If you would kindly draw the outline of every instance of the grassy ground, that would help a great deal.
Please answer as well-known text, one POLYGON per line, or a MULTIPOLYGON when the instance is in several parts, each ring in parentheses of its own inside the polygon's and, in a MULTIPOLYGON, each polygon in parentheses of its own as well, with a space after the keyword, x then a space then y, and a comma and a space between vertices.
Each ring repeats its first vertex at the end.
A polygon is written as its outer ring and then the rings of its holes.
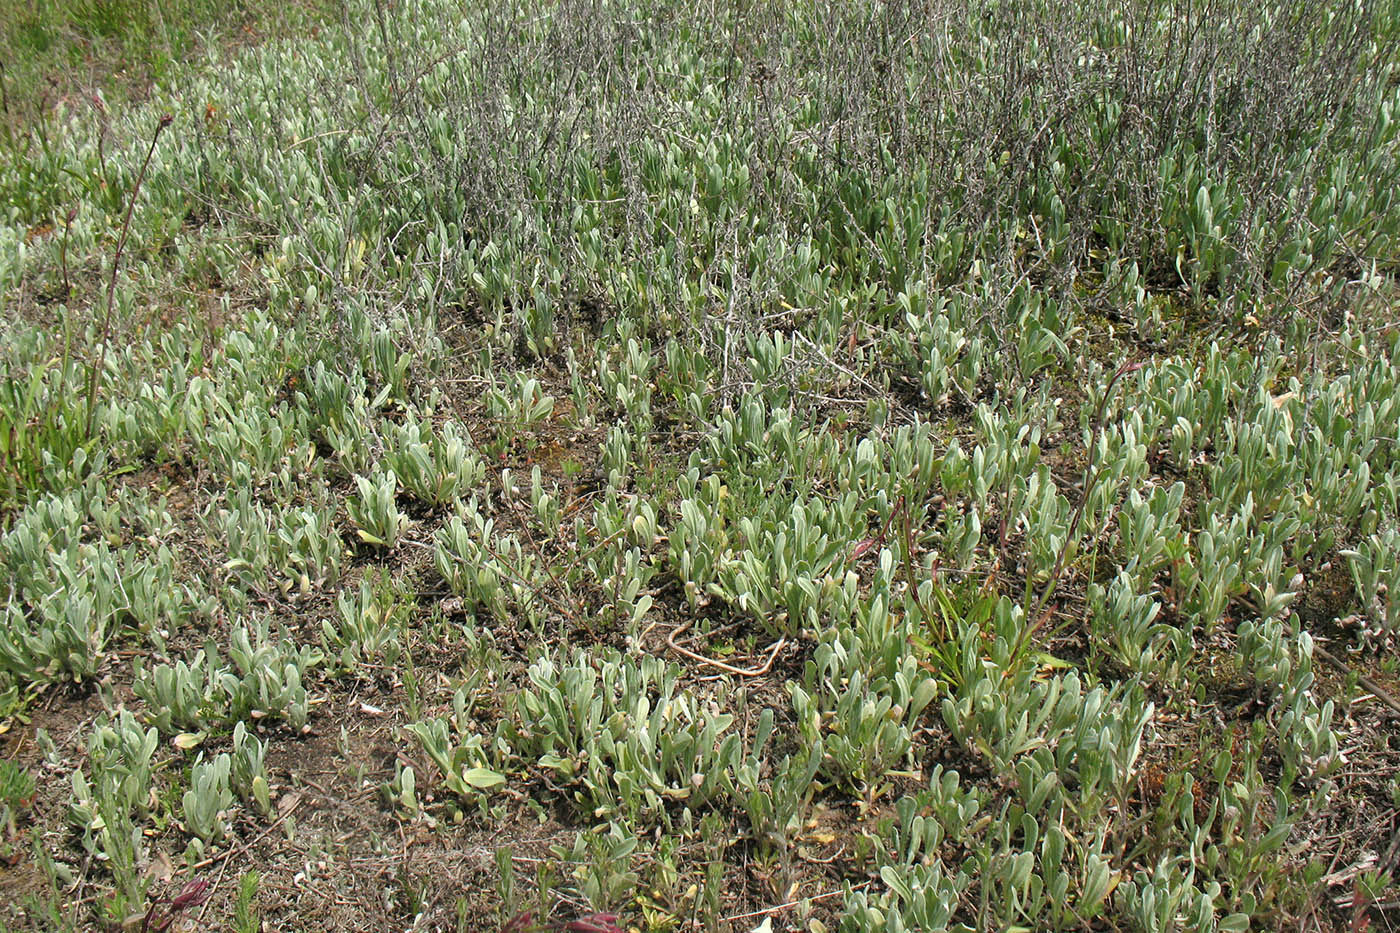
POLYGON ((19 132, 37 122, 45 111, 63 102, 72 106, 99 94, 114 107, 146 96, 152 85, 175 77, 186 59, 212 47, 235 47, 282 30, 308 29, 335 8, 303 1, 276 5, 254 0, 39 0, 6 5, 0 12, 0 53, 4 62, 4 108, 8 131, 19 132))
POLYGON ((488 4, 354 2, 342 9, 71 3, 4 12, 8 126, 0 182, 0 593, 0 923, 9 929, 524 930, 1371 930, 1400 921, 1400 750, 1396 634, 1400 626, 1399 208, 1400 8, 1393 4, 930 2, 693 8, 666 0, 488 4), (49 83, 63 60, 91 66, 49 83))

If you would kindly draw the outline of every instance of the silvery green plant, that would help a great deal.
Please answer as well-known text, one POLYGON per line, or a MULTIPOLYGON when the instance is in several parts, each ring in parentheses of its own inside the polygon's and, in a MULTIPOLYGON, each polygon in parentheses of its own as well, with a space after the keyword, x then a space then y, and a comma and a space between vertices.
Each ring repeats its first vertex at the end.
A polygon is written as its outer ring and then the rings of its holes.
POLYGON ((611 821, 592 830, 576 833, 572 846, 554 845, 549 848, 552 856, 573 869, 570 873, 587 903, 594 907, 616 907, 626 903, 639 882, 639 874, 631 866, 641 843, 636 831, 622 821, 611 821))
POLYGON ((1222 512, 1234 510, 1248 495, 1267 512, 1295 506, 1296 498, 1292 488, 1299 478, 1297 464, 1291 461, 1294 454, 1291 421, 1282 410, 1273 405, 1267 393, 1260 389, 1261 398, 1254 403, 1253 419, 1243 424, 1226 423, 1223 450, 1210 466, 1211 488, 1222 512))
POLYGON ((734 771, 734 796, 746 815, 750 832, 762 850, 786 850, 794 833, 799 830, 810 804, 816 777, 823 761, 823 745, 820 737, 809 743, 795 756, 788 756, 777 762, 770 761, 764 753, 773 733, 774 717, 771 708, 764 708, 743 761, 734 771))
POLYGON ((1018 768, 1028 769, 1020 782, 1029 813, 1045 804, 1036 791, 1051 771, 1057 775, 1054 782, 1063 785, 1072 777, 1077 792, 1072 804, 1088 817, 1107 800, 1120 796, 1133 774, 1147 724, 1154 711, 1138 686, 1086 689, 1075 671, 1039 682, 1024 671, 1004 679, 993 666, 985 666, 981 676, 969 678, 956 696, 943 700, 943 716, 957 740, 1003 773, 1017 773, 1018 768), (1054 748, 1053 759, 1040 754, 1041 748, 1054 748))
POLYGON ((413 767, 396 762, 394 778, 380 786, 381 795, 388 805, 401 809, 412 817, 419 813, 420 807, 416 791, 416 775, 413 767))
POLYGON ((736 537, 745 546, 718 566, 717 589, 727 601, 754 617, 776 634, 794 634, 800 631, 816 629, 828 595, 837 580, 837 566, 851 541, 860 539, 856 514, 859 502, 857 495, 849 492, 830 501, 811 500, 793 502, 787 510, 771 507, 751 516, 739 517, 735 523, 736 537))
POLYGON ((166 369, 157 379, 139 386, 136 397, 120 406, 110 406, 101 414, 102 426, 120 441, 148 455, 179 449, 179 444, 184 438, 202 433, 208 401, 212 396, 213 384, 210 380, 191 372, 189 360, 176 359, 175 347, 166 345, 160 365, 166 369))
POLYGON ((363 373, 354 369, 347 371, 347 367, 328 367, 325 360, 318 360, 304 372, 304 384, 302 392, 306 399, 312 422, 321 426, 322 430, 331 427, 342 427, 354 412, 353 399, 358 395, 363 395, 364 387, 363 373))
POLYGON ((578 424, 591 427, 595 420, 592 413, 595 408, 594 397, 595 387, 589 373, 586 373, 574 349, 570 347, 565 349, 565 359, 568 370, 573 416, 578 424))
POLYGON ((716 595, 723 594, 715 585, 720 567, 727 557, 727 536, 720 504, 727 492, 719 475, 711 474, 701 479, 699 467, 691 466, 681 478, 677 517, 670 530, 668 538, 668 560, 670 569, 679 577, 689 609, 693 611, 716 595))
POLYGON ((538 380, 523 373, 518 373, 503 386, 495 386, 488 393, 486 398, 488 414, 499 423, 501 436, 507 440, 514 437, 517 432, 527 429, 551 415, 554 407, 554 398, 545 393, 538 380))
POLYGON ((265 766, 266 742, 249 732, 245 724, 241 721, 235 724, 232 736, 232 749, 229 779, 230 785, 246 803, 254 804, 265 817, 271 814, 270 790, 265 766))
POLYGON ((626 426, 618 424, 610 427, 605 441, 599 445, 601 464, 601 468, 610 488, 624 488, 632 465, 639 461, 641 442, 626 426))
POLYGON ((708 804, 718 793, 732 787, 734 769, 741 763, 742 752, 731 714, 706 708, 687 691, 677 690, 678 668, 651 657, 636 661, 613 652, 595 660, 581 653, 563 667, 544 657, 529 668, 530 687, 518 696, 521 720, 510 740, 514 750, 556 773, 558 780, 578 786, 574 797, 587 813, 599 818, 612 814, 650 821, 668 822, 667 804, 673 802, 692 809, 708 804))
POLYGON ((600 616, 621 625, 631 637, 652 605, 652 595, 643 592, 658 571, 649 556, 660 535, 659 517, 651 504, 640 496, 620 498, 614 488, 608 488, 594 506, 591 527, 582 522, 576 522, 578 560, 571 564, 568 577, 571 584, 595 582, 602 596, 597 610, 600 616))
POLYGON ((390 581, 367 579, 361 581, 358 592, 342 591, 337 598, 337 619, 322 621, 323 644, 330 655, 338 658, 342 668, 353 672, 361 662, 382 661, 387 664, 394 664, 400 654, 402 631, 410 609, 390 581))
POLYGON ((239 398, 223 399, 205 432, 202 443, 209 458, 234 485, 254 485, 277 473, 288 463, 307 464, 314 460, 314 453, 297 425, 294 411, 285 406, 269 411, 266 400, 249 390, 239 398))
POLYGON ((531 512, 545 537, 552 540, 560 535, 563 525, 563 507, 560 497, 561 493, 557 483, 553 484, 547 490, 540 467, 536 464, 531 471, 530 502, 531 512))
POLYGON ((977 788, 964 785, 958 772, 935 765, 925 787, 894 801, 893 817, 883 821, 873 841, 879 858, 882 862, 911 865, 930 862, 938 858, 945 840, 960 841, 973 838, 987 822, 983 812, 987 803, 986 794, 977 788))
POLYGON ((892 556, 885 550, 868 599, 859 597, 856 576, 848 573, 841 587, 831 587, 834 622, 823 634, 805 668, 801 683, 789 683, 798 729, 806 743, 823 742, 822 772, 847 788, 861 792, 874 793, 887 772, 908 759, 913 747, 913 733, 923 712, 939 694, 939 680, 906 648, 914 633, 906 627, 917 615, 907 612, 897 615, 889 610, 895 570, 892 556))
POLYGON ((237 486, 231 494, 226 507, 219 510, 213 519, 216 531, 227 544, 229 558, 223 566, 246 584, 260 587, 270 573, 283 593, 297 587, 302 593, 339 579, 344 550, 329 502, 316 501, 301 507, 268 508, 255 499, 250 488, 237 486))
POLYGON ((339 371, 340 367, 329 368, 323 360, 318 361, 304 373, 305 382, 301 404, 311 434, 321 439, 335 454, 342 468, 351 473, 364 472, 369 468, 372 445, 371 426, 373 422, 363 371, 356 367, 346 374, 339 371))
POLYGON ((983 339, 979 336, 970 336, 963 324, 965 313, 961 302, 947 299, 930 300, 925 282, 918 282, 897 296, 896 301, 904 313, 910 336, 909 345, 913 357, 911 362, 917 373, 920 387, 926 398, 935 405, 945 406, 955 393, 961 398, 973 398, 983 365, 983 339))
POLYGON ((926 675, 918 679, 918 693, 910 692, 907 685, 908 676, 903 672, 897 675, 896 684, 902 688, 897 694, 868 693, 865 675, 858 671, 852 675, 847 690, 824 699, 832 705, 824 713, 817 701, 795 682, 789 685, 795 713, 805 742, 814 745, 821 740, 826 756, 824 770, 854 789, 864 792, 872 790, 891 768, 905 760, 912 750, 911 725, 937 694, 937 682, 926 675))
POLYGON ((8 530, 0 538, 0 554, 16 588, 22 592, 35 587, 45 591, 52 588, 49 552, 65 553, 80 544, 84 536, 83 525, 94 495, 105 495, 105 490, 73 490, 63 495, 52 495, 36 499, 15 515, 8 530))
POLYGON ((233 806, 234 796, 230 787, 231 759, 227 753, 221 753, 207 762, 201 754, 191 769, 190 788, 183 796, 182 801, 185 829, 206 843, 220 840, 227 835, 227 811, 233 806))
POLYGON ((114 900, 117 904, 139 905, 144 899, 145 880, 141 873, 147 854, 144 827, 134 820, 132 814, 110 795, 102 795, 91 804, 92 818, 89 829, 84 831, 83 844, 88 853, 102 864, 111 876, 116 892, 114 900))
POLYGON ((1158 573, 1185 559, 1187 547, 1181 524, 1181 512, 1185 491, 1185 484, 1178 482, 1167 488, 1155 487, 1146 497, 1136 489, 1130 489, 1126 501, 1117 514, 1117 541, 1122 562, 1122 572, 1130 575, 1133 586, 1141 591, 1150 586, 1158 573))
POLYGON ((355 476, 358 494, 347 499, 347 509, 350 519, 356 526, 360 538, 367 543, 390 550, 396 547, 410 524, 410 518, 398 509, 397 498, 399 482, 393 470, 386 469, 367 476, 355 476))
POLYGON ((909 502, 922 503, 935 488, 943 462, 943 445, 936 442, 933 425, 917 417, 914 422, 886 430, 875 429, 859 439, 836 446, 829 436, 807 436, 801 446, 817 458, 817 463, 807 466, 813 472, 819 474, 821 461, 835 458, 846 486, 872 495, 872 502, 881 518, 887 518, 891 494, 900 490, 909 502))
POLYGON ((1220 880, 1229 897, 1221 897, 1221 908, 1232 911, 1229 929, 1249 930, 1249 918, 1286 893, 1289 878, 1284 865, 1277 857, 1298 825, 1310 813, 1317 800, 1312 794, 1295 799, 1291 771, 1285 771, 1285 782, 1277 783, 1267 779, 1260 769, 1266 754, 1268 723, 1257 719, 1234 747, 1216 752, 1209 775, 1203 775, 1213 790, 1211 806, 1205 820, 1191 820, 1187 839, 1192 856, 1212 876, 1220 880))
POLYGON ((663 351, 665 365, 660 367, 656 377, 658 390, 676 404, 688 419, 697 424, 708 423, 713 417, 715 401, 711 389, 710 378, 714 366, 700 348, 691 346, 688 342, 672 338, 667 340, 663 351))
POLYGON ((153 632, 164 626, 176 626, 194 610, 195 599, 188 586, 177 581, 177 562, 174 552, 163 544, 150 550, 145 558, 133 559, 129 551, 123 556, 126 597, 124 609, 125 621, 132 623, 143 632, 153 632))
POLYGON ((1243 504, 1239 512, 1224 520, 1219 513, 1210 512, 1203 527, 1193 536, 1194 552, 1191 558, 1177 569, 1182 595, 1181 602, 1189 618, 1202 620, 1208 632, 1221 617, 1228 602, 1242 594, 1246 586, 1242 572, 1242 552, 1248 547, 1249 527, 1253 519, 1253 503, 1251 498, 1243 504))
POLYGON ((863 926, 888 913, 914 911, 919 920, 939 928, 955 916, 972 918, 974 927, 955 925, 951 929, 998 928, 1036 922, 1048 929, 1076 928, 1075 923, 1102 912, 1121 875, 1114 867, 1115 857, 1099 810, 1084 806, 1063 810, 1067 787, 1055 779, 1052 756, 1047 752, 1040 757, 1040 777, 1034 768, 1019 768, 1011 781, 1018 794, 998 801, 976 787, 963 787, 958 774, 935 767, 927 788, 896 800, 893 818, 883 821, 873 841, 884 894, 856 900, 863 926), (924 901, 917 883, 941 873, 952 881, 961 905, 955 914, 926 912, 937 905, 924 901), (967 853, 955 870, 941 861, 950 848, 967 853), (1040 814, 1057 814, 1048 820, 1040 814))
MULTIPOLYGON (((441 771, 448 789, 463 799, 479 797, 482 792, 503 785, 508 777, 489 766, 494 759, 502 759, 508 749, 498 740, 487 742, 486 738, 469 728, 476 685, 469 681, 452 691, 452 713, 411 724, 407 727, 441 771)), ((411 794, 413 778, 411 774, 407 779, 411 794)))
POLYGON ((458 514, 441 527, 435 535, 435 565, 440 575, 454 592, 467 598, 471 609, 483 608, 498 614, 507 612, 506 591, 489 545, 495 522, 482 516, 474 498, 463 505, 458 514))
POLYGON ((156 806, 155 755, 159 740, 156 729, 143 730, 130 713, 123 711, 114 718, 99 720, 87 741, 88 777, 79 768, 72 771, 69 821, 81 832, 83 849, 106 866, 121 898, 132 904, 140 903, 143 886, 139 868, 146 855, 142 822, 156 806))
POLYGON ((1198 883, 1196 867, 1171 856, 1163 856, 1147 869, 1136 871, 1131 879, 1124 880, 1115 891, 1116 906, 1139 928, 1147 933, 1168 933, 1172 931, 1249 930, 1249 919, 1247 915, 1233 914, 1217 919, 1216 902, 1223 899, 1219 881, 1208 880, 1198 883))
POLYGON ((317 501, 302 507, 288 509, 281 513, 275 549, 278 568, 284 575, 282 585, 284 591, 294 583, 301 593, 339 580, 345 550, 331 506, 327 501, 317 501))
MULTIPOLYGON (((296 522, 311 437, 333 449, 346 473, 369 475, 379 409, 403 405, 446 355, 433 342, 462 307, 482 315, 473 338, 513 356, 563 350, 584 301, 603 305, 596 387, 570 362, 578 420, 596 422, 600 402, 630 416, 606 438, 604 472, 615 489, 650 486, 652 389, 687 432, 701 433, 680 507, 650 499, 668 521, 665 561, 693 611, 754 581, 767 623, 787 627, 786 573, 821 590, 805 621, 824 674, 802 683, 823 704, 855 675, 874 697, 895 695, 896 655, 913 654, 948 694, 962 753, 1000 780, 900 799, 847 903, 843 929, 1241 929, 1287 925, 1270 903, 1302 823, 1336 767, 1334 725, 1312 682, 1306 633, 1288 613, 1292 576, 1349 553, 1366 642, 1381 642, 1393 627, 1394 575, 1385 565, 1396 512, 1396 343, 1381 321, 1400 226, 1385 179, 1395 176, 1394 22, 1359 3, 1271 11, 1217 4, 1214 20, 1167 4, 952 11, 949 29, 914 34, 867 4, 829 9, 831 30, 901 50, 889 74, 870 81, 865 43, 835 42, 808 56, 790 17, 746 16, 740 27, 758 46, 793 50, 775 76, 735 82, 614 81, 625 18, 518 17, 502 30, 490 4, 442 16, 438 0, 407 0, 368 37, 327 28, 304 44, 251 47, 184 87, 217 107, 219 132, 167 136, 132 237, 149 262, 127 265, 116 306, 134 320, 171 268, 238 282, 247 234, 269 246, 256 264, 269 298, 181 340, 106 349, 99 421, 118 468, 186 453, 249 486, 267 521, 230 552, 240 583, 259 592, 329 577, 339 540, 333 508, 296 522), (1161 806, 1124 797, 1144 678, 1167 693, 1198 685, 1206 663, 1266 704, 1261 735, 1230 736, 1231 755, 1172 774, 1161 806), (1105 372, 1066 353, 1101 331, 1156 359, 1094 437, 1105 372), (821 574, 767 556, 796 501, 831 540, 839 561, 821 574), (1086 593, 1093 650, 1115 658, 1072 687, 1051 634, 1086 593), (380 147, 356 107, 388 99, 424 115, 380 147), (903 496, 912 529, 880 543, 913 579, 899 584, 864 559, 903 496), (916 457, 900 453, 893 422, 920 418, 929 403, 949 409, 916 457), (176 235, 190 191, 227 221, 218 237, 176 235), (543 47, 585 54, 582 66, 502 77, 501 63, 536 60, 543 47), (1039 390, 1075 395, 1088 389, 1077 432, 1059 429, 1039 390), (901 72, 941 75, 939 106, 901 92, 901 72), (358 62, 352 103, 310 60, 358 62), (813 136, 809 112, 841 115, 838 146, 813 136), (867 592, 902 623, 883 636, 862 603, 867 592), (850 493, 853 522, 828 527, 818 513, 850 493), (396 45, 434 64, 400 82, 396 45), (301 372, 306 404, 271 394, 301 372), (1232 655, 1203 654, 1202 632, 1224 635, 1232 655), (1042 118, 1081 96, 1093 100, 1045 129, 1042 118), (343 185, 347 153, 375 185, 343 185), (460 52, 488 33, 500 42, 484 59, 460 52), (1323 309, 1343 323, 1321 332, 1301 309, 1323 309), (257 229, 218 206, 233 192, 257 229), (1092 489, 1066 461, 1088 454, 1092 489), (862 401, 870 436, 849 441, 862 401), (934 170, 906 162, 913 151, 935 153, 934 170), (648 339, 676 333, 655 363, 648 339), (783 106, 793 87, 811 92, 800 107, 783 106), (324 314, 339 341, 315 341, 324 314), (986 401, 966 433, 961 409, 986 401), (506 125, 453 114, 506 113, 506 125), (963 42, 977 53, 944 67, 963 42)), ((180 576, 157 564, 54 567, 50 559, 125 533, 130 517, 111 497, 67 494, 76 516, 7 553, 5 680, 40 682, 103 669, 112 643, 188 608, 161 595, 180 576), (63 630, 68 604, 86 599, 93 611, 63 630)), ((456 587, 504 618, 558 595, 621 615, 645 602, 652 553, 609 503, 590 520, 539 482, 530 503, 542 547, 505 519, 458 555, 456 587), (573 514, 580 558, 567 570, 552 562, 573 514)), ((0 223, 0 284, 22 298, 74 258, 91 267, 119 184, 82 189, 79 178, 133 174, 76 122, 26 159, 0 164, 0 188, 23 195, 0 223), (39 215, 51 197, 77 199, 79 221, 58 247, 39 215)), ((635 893, 634 857, 664 869, 664 840, 646 853, 633 826, 615 826, 564 847, 582 896, 607 907, 635 893)), ((60 404, 0 414, 0 483, 10 480, 4 439, 26 437, 32 493, 91 482, 92 462, 38 445, 50 412, 63 442, 60 404)), ((647 37, 669 74, 705 75, 707 55, 670 19, 694 12, 661 3, 647 37)), ((104 823, 128 830, 106 864, 137 881, 142 828, 109 801, 104 823)), ((825 763, 832 718, 817 723, 825 763)), ((124 140, 128 120, 95 130, 124 140)), ((723 892, 724 856, 706 895, 723 892)), ((11 527, 43 524, 26 508, 11 527)))
POLYGON ((597 383, 602 397, 610 407, 626 415, 629 422, 636 430, 644 432, 649 430, 652 423, 651 401, 654 361, 652 353, 634 338, 628 337, 625 342, 619 341, 614 354, 600 354, 597 363, 597 383))
POLYGON ((1065 928, 1081 918, 1092 918, 1099 914, 1121 874, 1113 868, 1113 856, 1105 852, 1106 832, 1086 829, 1082 836, 1067 832, 1054 822, 1042 827, 1040 821, 1022 808, 1019 802, 1005 801, 989 822, 974 855, 979 879, 977 924, 986 927, 1000 927, 1039 919, 1047 928, 1065 928))
POLYGON ((62 602, 54 601, 45 602, 37 620, 31 623, 32 614, 11 602, 6 605, 0 630, 0 668, 28 684, 41 684, 64 680, 85 680, 97 674, 109 636, 107 618, 90 594, 75 595, 62 602))
POLYGON ((149 558, 134 546, 121 547, 117 531, 118 515, 104 504, 106 494, 94 485, 60 499, 41 500, 26 509, 0 541, 0 551, 13 581, 3 609, 7 624, 0 628, 0 669, 33 684, 95 676, 109 642, 127 622, 147 626, 184 612, 188 593, 181 587, 161 588, 158 582, 171 579, 173 558, 169 551, 158 549, 149 558), (91 528, 103 535, 94 542, 86 539, 85 518, 91 519, 91 528))
POLYGON ((1073 337, 1072 319, 1055 299, 1038 290, 1022 287, 1014 293, 1005 312, 1009 321, 1014 321, 1012 331, 1016 336, 1016 360, 1018 375, 1023 379, 1029 379, 1067 356, 1066 338, 1073 337))
POLYGON ((1361 539, 1353 548, 1344 552, 1361 606, 1363 622, 1363 638, 1374 643, 1380 643, 1400 629, 1400 533, 1393 527, 1361 539))
POLYGON ((385 442, 384 461, 411 495, 423 502, 437 506, 448 505, 481 485, 485 477, 485 466, 456 422, 448 421, 436 430, 430 422, 411 418, 403 424, 392 428, 385 442))
POLYGON ((1095 640, 1125 669, 1149 678, 1159 671, 1165 646, 1171 644, 1171 628, 1157 621, 1161 610, 1161 604, 1149 595, 1135 591, 1133 577, 1124 569, 1107 586, 1097 583, 1091 584, 1087 595, 1095 640))
POLYGON ((173 734, 178 731, 196 732, 207 729, 225 719, 227 715, 228 699, 224 689, 224 669, 217 658, 200 649, 189 661, 179 660, 172 664, 164 663, 148 668, 138 657, 133 664, 132 691, 146 703, 146 718, 164 734, 173 734))
POLYGON ((28 770, 7 757, 0 759, 0 825, 12 839, 17 832, 17 826, 21 814, 32 805, 36 788, 36 782, 28 770))
POLYGON ((786 405, 790 400, 799 365, 794 349, 794 338, 779 332, 745 335, 746 362, 753 385, 752 393, 763 397, 769 405, 786 405))
POLYGON ((454 592, 463 597, 472 611, 485 611, 503 619, 513 611, 521 612, 534 623, 540 611, 539 592, 549 581, 547 574, 539 567, 534 552, 528 553, 514 535, 496 533, 495 520, 483 516, 475 496, 459 506, 457 512, 434 536, 434 563, 438 572, 454 592))
POLYGON ((880 876, 887 893, 875 897, 866 891, 853 891, 846 896, 840 933, 865 933, 879 930, 891 932, 965 930, 969 928, 954 921, 957 907, 970 884, 970 879, 960 872, 950 878, 941 862, 933 865, 894 865, 882 867, 880 876))
MULTIPOLYGON (((287 374, 296 341, 295 334, 285 329, 267 308, 250 310, 238 327, 229 328, 225 333, 216 360, 221 368, 222 383, 230 389, 229 399, 240 399, 248 392, 266 392, 268 387, 281 385, 287 374)), ((284 248, 290 247, 290 243, 284 243, 284 248)))
POLYGON ((385 396, 405 404, 408 400, 408 388, 409 374, 413 361, 413 354, 399 349, 395 336, 389 329, 383 327, 375 328, 365 341, 365 332, 370 326, 366 320, 364 328, 359 330, 361 341, 361 362, 365 372, 373 374, 381 386, 380 396, 371 407, 378 408, 385 396))
MULTIPOLYGON (((472 799, 487 791, 506 783, 506 776, 488 766, 488 748, 482 735, 462 731, 462 727, 443 716, 410 724, 406 729, 417 738, 424 750, 437 766, 449 791, 463 799, 472 799)), ((411 796, 411 783, 408 790, 411 796)))
POLYGON ((818 470, 840 456, 840 442, 828 432, 816 430, 796 419, 790 405, 772 405, 760 396, 748 395, 735 406, 721 411, 701 443, 698 460, 691 464, 720 472, 731 486, 756 485, 762 481, 774 482, 790 477, 797 492, 808 495, 818 470))
POLYGON ((272 515, 261 502, 255 501, 251 489, 246 486, 234 489, 225 508, 221 508, 214 516, 215 535, 226 542, 228 558, 223 565, 224 569, 251 583, 260 582, 274 561, 274 536, 272 515))
MULTIPOLYGON (((154 757, 160 739, 156 728, 144 730, 130 713, 123 711, 114 718, 99 721, 88 740, 87 756, 91 778, 85 777, 81 770, 74 770, 72 777, 73 792, 70 814, 74 823, 83 830, 85 845, 92 851, 101 844, 100 837, 109 830, 103 824, 101 809, 107 802, 124 813, 144 818, 154 805, 154 757)), ((110 827, 111 831, 120 832, 118 827, 110 827)))
POLYGON ((1314 790, 1313 799, 1320 803, 1329 794, 1332 786, 1328 778, 1341 764, 1337 737, 1332 728, 1333 704, 1331 700, 1319 703, 1312 690, 1315 679, 1312 669, 1313 642, 1310 635, 1298 630, 1296 620, 1272 617, 1245 621, 1239 626, 1236 653, 1243 666, 1252 673, 1259 691, 1273 701, 1267 715, 1276 728, 1278 749, 1284 768, 1278 784, 1285 789, 1296 780, 1314 790))
POLYGON ((272 639, 266 619, 261 619, 251 627, 241 622, 230 635, 229 654, 235 669, 222 673, 222 682, 229 699, 231 718, 240 719, 282 718, 293 731, 301 731, 307 724, 311 702, 303 680, 324 660, 320 652, 308 646, 298 646, 289 639, 272 639))

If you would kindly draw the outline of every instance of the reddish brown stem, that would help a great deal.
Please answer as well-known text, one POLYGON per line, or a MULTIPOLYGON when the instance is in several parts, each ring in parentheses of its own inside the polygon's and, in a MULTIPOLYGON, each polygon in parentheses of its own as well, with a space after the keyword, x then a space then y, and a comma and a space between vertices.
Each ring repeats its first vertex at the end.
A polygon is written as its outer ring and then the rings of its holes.
POLYGON ((172 123, 173 117, 168 113, 160 118, 130 197, 114 255, 108 290, 98 358, 90 370, 87 391, 87 405, 85 435, 91 439, 98 382, 105 363, 114 306, 115 287, 121 259, 123 254, 136 201, 156 145, 161 133, 172 123))

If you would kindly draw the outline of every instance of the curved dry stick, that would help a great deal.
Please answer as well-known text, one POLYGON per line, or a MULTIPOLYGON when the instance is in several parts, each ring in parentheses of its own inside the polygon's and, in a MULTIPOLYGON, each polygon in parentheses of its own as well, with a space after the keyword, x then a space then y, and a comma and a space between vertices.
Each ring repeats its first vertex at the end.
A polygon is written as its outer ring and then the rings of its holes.
POLYGON ((688 621, 669 633, 666 640, 667 647, 691 659, 739 676, 752 677, 765 675, 770 671, 777 655, 786 644, 786 636, 780 637, 771 647, 766 661, 761 667, 754 669, 742 669, 696 653, 676 643, 676 637, 689 629, 692 623, 688 621))

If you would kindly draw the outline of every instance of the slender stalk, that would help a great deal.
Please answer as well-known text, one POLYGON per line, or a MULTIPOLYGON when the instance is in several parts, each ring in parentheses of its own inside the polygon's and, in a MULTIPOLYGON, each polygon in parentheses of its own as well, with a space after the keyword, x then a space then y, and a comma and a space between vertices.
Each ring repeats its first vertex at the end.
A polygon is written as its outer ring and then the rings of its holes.
POLYGON ((65 218, 63 237, 60 246, 60 260, 63 289, 63 297, 65 301, 71 296, 71 285, 67 261, 68 246, 71 224, 77 213, 77 209, 73 208, 66 213, 65 218))
POLYGON ((1081 523, 1093 490, 1102 474, 1095 461, 1097 442, 1106 426, 1107 407, 1117 384, 1122 377, 1143 367, 1143 362, 1122 364, 1108 382, 1096 413, 1081 492, 1050 576, 1029 616, 1035 621, 1026 627, 1011 652, 1005 676, 1009 677, 1015 668, 1015 662, 1025 647, 1045 625, 1052 615, 1051 597, 1064 573, 1069 550, 1081 523))
POLYGON ((908 501, 905 495, 901 495, 897 501, 895 508, 901 517, 904 549, 904 557, 903 566, 910 595, 925 617, 925 621, 929 621, 929 614, 920 599, 918 585, 914 570, 912 519, 908 505, 908 501))
POLYGON ((4 116, 3 122, 5 133, 5 140, 7 148, 14 149, 14 132, 12 128, 12 123, 7 91, 6 92, 7 79, 4 64, 0 62, 0 116, 4 116))
POLYGON ((90 369, 87 390, 87 409, 85 423, 85 437, 91 438, 99 376, 105 365, 105 358, 110 338, 110 330, 114 306, 115 287, 121 259, 123 254, 136 201, 156 145, 161 133, 172 123, 173 117, 166 113, 160 119, 153 135, 127 207, 113 260, 107 296, 99 353, 96 363, 90 369))

